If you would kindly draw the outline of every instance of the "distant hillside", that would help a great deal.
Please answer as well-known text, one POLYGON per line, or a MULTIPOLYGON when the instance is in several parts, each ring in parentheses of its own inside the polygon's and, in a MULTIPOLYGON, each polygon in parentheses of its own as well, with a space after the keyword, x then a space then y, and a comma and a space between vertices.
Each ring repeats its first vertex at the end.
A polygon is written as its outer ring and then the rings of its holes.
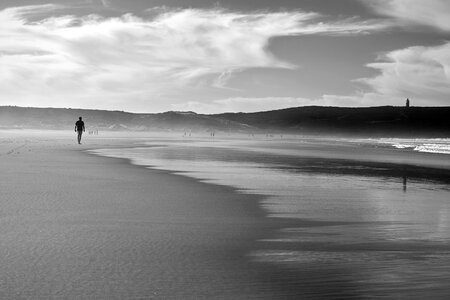
POLYGON ((154 114, 137 114, 119 111, 92 110, 78 109, 48 108, 28 108, 7 106, 9 107, 0 107, 0 128, 35 128, 58 129, 72 129, 79 116, 83 117, 87 127, 91 129, 108 130, 158 131, 171 131, 178 130, 193 131, 216 130, 244 130, 248 129, 246 125, 233 121, 214 116, 196 114, 191 112, 169 112, 154 114))
POLYGON ((30 108, 6 106, 0 108, 0 128, 36 128, 59 129, 71 129, 79 116, 83 117, 89 129, 110 130, 159 131, 234 131, 260 133, 285 132, 300 134, 349 134, 383 136, 423 136, 450 137, 450 107, 394 107, 390 106, 359 108, 329 107, 309 106, 262 112, 250 113, 230 113, 210 115, 197 114, 192 112, 169 112, 154 114, 138 114, 116 111, 74 109, 52 108, 30 108))
POLYGON ((450 107, 395 107, 391 106, 373 107, 360 107, 356 108, 308 106, 256 113, 230 113, 215 115, 221 118, 242 123, 264 130, 279 130, 295 132, 318 133, 332 133, 371 135, 398 135, 417 136, 421 135, 450 136, 450 107))

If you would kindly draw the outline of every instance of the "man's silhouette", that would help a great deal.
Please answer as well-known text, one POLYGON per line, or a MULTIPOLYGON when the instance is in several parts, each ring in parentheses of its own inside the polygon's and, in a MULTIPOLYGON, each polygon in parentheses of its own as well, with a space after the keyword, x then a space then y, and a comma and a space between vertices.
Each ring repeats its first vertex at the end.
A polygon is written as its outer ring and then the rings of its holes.
POLYGON ((83 133, 85 130, 85 126, 83 120, 82 122, 82 117, 79 117, 79 119, 75 124, 75 132, 79 133, 78 134, 78 144, 81 144, 82 131, 83 133))

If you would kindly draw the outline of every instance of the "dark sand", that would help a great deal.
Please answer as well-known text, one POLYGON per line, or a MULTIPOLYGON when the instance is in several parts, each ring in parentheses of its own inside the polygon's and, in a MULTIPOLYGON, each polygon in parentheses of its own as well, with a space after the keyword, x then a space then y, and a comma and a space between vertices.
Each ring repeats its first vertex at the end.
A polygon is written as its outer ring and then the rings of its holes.
POLYGON ((77 146, 74 138, 55 133, 43 137, 38 134, 3 134, 0 145, 1 224, 0 229, 0 299, 231 299, 280 298, 292 292, 269 285, 274 273, 252 262, 247 256, 253 249, 255 241, 278 226, 268 223, 258 204, 259 196, 243 195, 228 187, 207 184, 185 177, 134 166, 123 160, 99 157, 85 153, 80 150, 104 146, 120 146, 121 141, 101 140, 91 141, 89 146, 77 146))
POLYGON ((447 299, 450 292, 442 278, 448 278, 447 261, 449 250, 447 242, 429 243, 422 241, 391 241, 380 243, 354 243, 340 240, 340 236, 351 235, 353 227, 375 229, 387 225, 379 222, 345 222, 279 218, 268 218, 260 206, 265 196, 243 194, 229 187, 204 183, 192 178, 132 165, 128 161, 91 155, 83 151, 88 149, 136 146, 144 140, 117 135, 94 137, 85 137, 86 145, 77 146, 75 135, 63 132, 46 132, 0 131, 0 299, 356 299, 376 297, 391 299, 422 299, 428 297, 435 299, 447 299), (288 233, 287 227, 302 231, 307 240, 291 243, 269 241, 288 233), (270 253, 281 253, 280 257, 293 257, 293 261, 274 263, 270 253), (429 275, 416 284, 406 276, 418 273, 429 275), (338 235, 340 227, 345 235, 338 235), (389 267, 389 262, 400 264, 389 267))

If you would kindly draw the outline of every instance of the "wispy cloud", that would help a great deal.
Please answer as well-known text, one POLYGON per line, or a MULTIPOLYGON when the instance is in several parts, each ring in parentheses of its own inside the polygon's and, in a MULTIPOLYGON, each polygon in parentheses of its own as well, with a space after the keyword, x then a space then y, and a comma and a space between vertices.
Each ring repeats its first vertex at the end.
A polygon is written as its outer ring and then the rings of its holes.
POLYGON ((110 7, 111 5, 111 4, 110 0, 101 0, 102 5, 105 7, 110 7))
POLYGON ((368 5, 378 13, 387 16, 394 18, 408 25, 412 25, 416 24, 429 26, 444 31, 450 31, 450 2, 447 0, 370 0, 360 0, 368 5))
POLYGON ((163 96, 172 94, 176 90, 181 94, 184 89, 194 90, 205 86, 223 88, 233 72, 257 67, 280 68, 293 68, 294 66, 275 57, 267 48, 270 39, 277 36, 321 34, 359 34, 384 28, 384 24, 351 19, 325 23, 319 14, 298 11, 288 12, 244 13, 232 12, 219 9, 166 9, 147 18, 142 18, 129 14, 113 18, 104 18, 97 15, 78 17, 70 15, 47 17, 62 6, 42 5, 10 8, 0 11, 0 52, 0 86, 3 95, 0 104, 55 106, 72 106, 144 109, 165 105, 157 101, 163 96))

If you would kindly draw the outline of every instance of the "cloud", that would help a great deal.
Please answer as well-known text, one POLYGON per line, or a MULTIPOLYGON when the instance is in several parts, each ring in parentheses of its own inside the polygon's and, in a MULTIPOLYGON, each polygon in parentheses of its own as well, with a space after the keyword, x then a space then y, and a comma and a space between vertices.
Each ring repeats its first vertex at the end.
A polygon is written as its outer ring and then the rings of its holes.
POLYGON ((410 93, 406 95, 405 93, 392 93, 392 90, 385 93, 377 91, 363 91, 361 90, 349 95, 338 95, 326 94, 316 98, 286 97, 238 97, 215 100, 207 102, 193 101, 184 102, 171 105, 171 110, 178 111, 192 111, 204 114, 215 114, 227 112, 241 112, 248 113, 252 112, 276 110, 287 108, 307 106, 329 106, 352 107, 397 106, 403 106, 407 97, 411 99, 412 105, 417 106, 448 106, 448 97, 436 98, 434 94, 430 97, 425 97, 410 93))
POLYGON ((426 25, 446 32, 450 31, 450 2, 446 0, 369 0, 361 0, 371 7, 376 12, 382 15, 392 17, 410 25, 413 24, 426 25))
POLYGON ((111 4, 110 0, 101 0, 102 5, 105 7, 110 7, 111 5, 111 4))
POLYGON ((378 61, 367 65, 370 68, 375 70, 379 73, 372 77, 358 79, 354 81, 361 84, 366 88, 349 95, 325 95, 320 99, 315 102, 324 105, 351 106, 373 106, 388 105, 401 106, 405 104, 406 97, 411 99, 413 105, 420 106, 449 106, 450 84, 450 41, 443 44, 436 46, 418 46, 410 47, 389 52, 379 57, 378 61))
POLYGON ((381 95, 389 96, 393 98, 415 98, 416 104, 427 105, 448 105, 450 92, 450 42, 437 46, 421 46, 411 47, 390 52, 380 58, 380 61, 367 65, 372 68, 380 72, 377 76, 370 78, 365 78, 357 80, 367 85, 377 93, 381 95))
POLYGON ((126 14, 120 17, 104 18, 97 15, 81 16, 61 15, 62 7, 53 5, 40 5, 10 8, 0 11, 0 65, 0 88, 2 92, 0 104, 43 106, 76 106, 80 107, 145 110, 160 109, 168 105, 157 99, 170 99, 174 94, 178 96, 204 88, 224 88, 233 72, 259 67, 276 68, 293 68, 294 66, 275 57, 267 48, 270 39, 277 36, 321 34, 356 34, 383 29, 385 25, 377 23, 351 19, 334 22, 324 22, 323 17, 317 14, 298 11, 241 13, 215 9, 166 9, 157 13, 153 11, 147 18, 126 14))
MULTIPOLYGON (((417 105, 448 105, 449 101, 448 96, 450 92, 450 42, 446 42, 440 45, 428 46, 415 46, 389 52, 379 57, 378 61, 367 65, 368 67, 378 71, 379 75, 369 78, 363 78, 356 81, 364 84, 372 90, 368 93, 361 95, 361 99, 370 99, 370 102, 377 101, 382 104, 399 102, 403 103, 405 98, 409 97, 414 99, 413 103, 417 105)), ((413 29, 418 26, 425 26, 441 32, 450 32, 450 2, 446 0, 360 0, 370 7, 378 14, 392 18, 397 24, 413 29)))

